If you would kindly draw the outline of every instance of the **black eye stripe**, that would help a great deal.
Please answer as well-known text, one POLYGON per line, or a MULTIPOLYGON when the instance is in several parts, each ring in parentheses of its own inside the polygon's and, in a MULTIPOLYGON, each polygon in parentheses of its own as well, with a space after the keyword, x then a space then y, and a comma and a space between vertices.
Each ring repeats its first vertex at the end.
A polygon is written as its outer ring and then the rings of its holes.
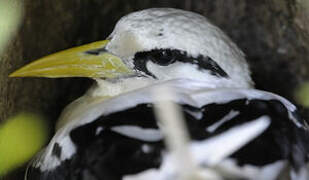
POLYGON ((149 59, 153 62, 162 66, 166 66, 175 62, 176 60, 176 56, 173 51, 164 50, 160 50, 158 51, 154 50, 147 54, 148 58, 149 59))
POLYGON ((175 49, 153 49, 155 50, 141 52, 137 52, 134 57, 134 64, 136 69, 144 72, 148 75, 155 77, 152 73, 150 73, 146 67, 146 65, 148 61, 152 61, 152 62, 162 66, 167 66, 177 61, 179 62, 195 64, 197 65, 199 69, 203 69, 208 70, 210 71, 212 75, 214 75, 218 77, 228 78, 229 77, 227 73, 212 59, 210 57, 199 55, 198 57, 194 58, 193 57, 188 55, 186 52, 175 49))
POLYGON ((135 54, 133 61, 135 69, 143 72, 148 75, 153 77, 153 78, 157 79, 156 76, 155 76, 150 72, 148 70, 146 66, 147 61, 149 61, 149 58, 146 52, 140 52, 139 54, 139 52, 135 54))

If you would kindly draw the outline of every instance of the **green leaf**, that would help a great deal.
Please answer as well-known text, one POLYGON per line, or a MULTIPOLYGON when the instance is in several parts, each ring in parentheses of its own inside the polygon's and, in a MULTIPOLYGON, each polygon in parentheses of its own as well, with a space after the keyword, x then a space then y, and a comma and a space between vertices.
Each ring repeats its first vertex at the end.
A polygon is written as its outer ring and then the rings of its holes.
POLYGON ((0 127, 0 177, 24 164, 26 162, 36 153, 40 150, 45 143, 48 135, 47 130, 46 122, 39 116, 34 114, 26 113, 21 113, 9 119, 4 123, 0 127))
POLYGON ((22 1, 20 0, 0 0, 0 54, 5 48, 8 42, 12 37, 17 30, 21 20, 22 14, 22 1))
POLYGON ((296 91, 295 96, 297 102, 302 105, 306 107, 309 107, 309 83, 305 83, 299 87, 296 91))

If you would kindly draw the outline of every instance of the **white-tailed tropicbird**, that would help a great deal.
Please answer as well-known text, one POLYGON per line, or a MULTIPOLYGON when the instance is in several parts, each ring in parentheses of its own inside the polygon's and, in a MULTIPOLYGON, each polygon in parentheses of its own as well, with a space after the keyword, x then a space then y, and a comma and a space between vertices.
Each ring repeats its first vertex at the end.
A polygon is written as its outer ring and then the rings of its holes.
POLYGON ((248 66, 243 53, 220 29, 213 25, 204 17, 196 13, 170 8, 153 8, 132 13, 120 19, 107 40, 96 42, 50 55, 33 62, 11 74, 11 77, 35 76, 40 77, 87 77, 95 79, 96 83, 86 94, 69 105, 63 112, 57 124, 57 131, 47 147, 39 153, 30 165, 25 179, 34 180, 67 180, 71 179, 86 180, 97 180, 101 179, 118 180, 156 179, 161 180, 173 179, 177 177, 169 160, 170 155, 162 141, 163 136, 153 112, 153 90, 161 86, 168 86, 174 94, 172 101, 181 106, 191 139, 188 149, 201 169, 211 167, 219 173, 215 176, 224 179, 279 179, 284 171, 292 179, 308 179, 306 165, 308 160, 309 144, 309 135, 307 123, 298 115, 296 107, 284 98, 271 93, 254 89, 248 66))

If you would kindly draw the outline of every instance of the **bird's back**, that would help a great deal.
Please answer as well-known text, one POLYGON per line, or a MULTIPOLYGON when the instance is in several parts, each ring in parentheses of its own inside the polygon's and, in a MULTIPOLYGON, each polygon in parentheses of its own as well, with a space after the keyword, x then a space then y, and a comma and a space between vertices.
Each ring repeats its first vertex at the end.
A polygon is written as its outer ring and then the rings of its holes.
MULTIPOLYGON (((149 170, 155 170, 159 177, 169 176, 162 168, 162 164, 166 159, 167 152, 163 140, 163 135, 160 130, 160 125, 154 115, 152 94, 157 85, 127 93, 100 103, 93 107, 89 107, 87 118, 81 117, 80 124, 72 126, 68 124, 58 131, 56 135, 44 152, 34 160, 27 173, 27 179, 55 180, 67 179, 92 180, 107 179, 111 180, 130 179, 146 176, 149 170), (69 140, 71 145, 62 142, 69 140)), ((271 121, 263 133, 253 139, 247 144, 229 155, 216 166, 224 170, 226 174, 221 176, 235 177, 249 179, 255 179, 259 177, 275 177, 286 167, 291 166, 292 172, 299 173, 308 161, 309 143, 309 134, 306 123, 299 117, 295 106, 281 97, 270 93, 252 89, 209 89, 201 91, 198 83, 184 80, 175 80, 164 84, 173 87, 177 95, 175 101, 181 106, 193 144, 202 144, 210 139, 228 132, 230 137, 229 143, 222 143, 218 146, 199 150, 209 152, 209 148, 228 149, 230 144, 235 140, 231 130, 256 120, 262 117, 266 117, 271 121), (177 89, 178 84, 187 88, 177 89), (230 163, 227 169, 226 163, 230 163)), ((214 155, 205 153, 202 157, 195 157, 200 165, 207 166, 207 158, 214 155)))

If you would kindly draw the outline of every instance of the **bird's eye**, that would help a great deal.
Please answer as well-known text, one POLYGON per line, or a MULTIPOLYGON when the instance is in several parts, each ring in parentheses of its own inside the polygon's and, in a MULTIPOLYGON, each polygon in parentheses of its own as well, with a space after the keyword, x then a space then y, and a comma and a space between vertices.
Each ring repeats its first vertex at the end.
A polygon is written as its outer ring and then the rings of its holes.
POLYGON ((151 61, 157 64, 162 66, 166 66, 175 62, 176 58, 174 54, 171 50, 155 50, 151 52, 150 52, 149 56, 148 56, 151 61))

